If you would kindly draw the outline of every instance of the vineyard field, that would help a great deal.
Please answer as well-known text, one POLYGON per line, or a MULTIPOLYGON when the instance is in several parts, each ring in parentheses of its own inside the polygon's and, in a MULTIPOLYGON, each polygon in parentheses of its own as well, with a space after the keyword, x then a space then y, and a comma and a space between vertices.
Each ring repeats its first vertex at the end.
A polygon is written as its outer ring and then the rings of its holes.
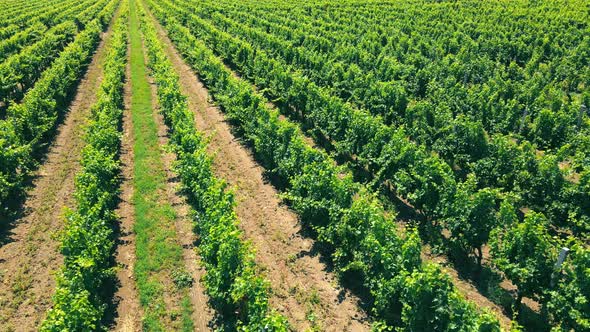
POLYGON ((0 1, 0 331, 356 331, 590 331, 590 2, 583 0, 385 0, 81 0, 0 1))

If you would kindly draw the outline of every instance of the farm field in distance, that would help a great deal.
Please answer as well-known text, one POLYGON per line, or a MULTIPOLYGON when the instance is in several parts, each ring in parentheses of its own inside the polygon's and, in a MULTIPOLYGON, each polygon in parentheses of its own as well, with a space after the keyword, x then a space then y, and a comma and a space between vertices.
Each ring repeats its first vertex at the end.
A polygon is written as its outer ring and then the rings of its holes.
POLYGON ((528 331, 543 332, 590 331, 590 2, 586 0, 458 0, 454 1, 396 0, 79 0, 0 0, 0 331, 528 331))

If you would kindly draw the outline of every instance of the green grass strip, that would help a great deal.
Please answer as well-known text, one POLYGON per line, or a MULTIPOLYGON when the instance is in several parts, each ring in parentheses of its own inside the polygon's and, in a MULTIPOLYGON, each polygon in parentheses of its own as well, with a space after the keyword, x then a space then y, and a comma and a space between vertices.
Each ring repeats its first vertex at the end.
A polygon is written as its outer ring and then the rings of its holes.
POLYGON ((176 240, 176 232, 174 226, 176 215, 172 206, 161 199, 165 190, 166 178, 158 140, 157 126, 153 116, 151 89, 147 79, 147 69, 145 65, 141 35, 135 2, 131 0, 130 13, 130 57, 132 94, 131 99, 134 145, 134 190, 133 203, 135 207, 136 257, 135 273, 139 292, 140 302, 144 310, 143 329, 148 331, 181 330, 192 330, 191 308, 183 305, 180 313, 167 311, 164 299, 165 291, 163 280, 170 279, 171 272, 182 268, 182 249, 176 240), (183 326, 169 326, 181 323, 183 326))

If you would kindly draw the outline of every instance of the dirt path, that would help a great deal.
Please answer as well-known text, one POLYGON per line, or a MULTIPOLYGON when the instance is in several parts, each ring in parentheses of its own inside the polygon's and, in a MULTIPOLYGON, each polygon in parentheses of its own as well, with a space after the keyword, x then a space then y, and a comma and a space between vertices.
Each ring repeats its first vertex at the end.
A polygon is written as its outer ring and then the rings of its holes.
POLYGON ((130 109, 131 99, 130 68, 128 63, 126 73, 126 82, 124 90, 124 99, 125 109, 123 115, 123 134, 120 160, 122 165, 121 201, 117 210, 120 222, 119 227, 119 237, 115 259, 118 265, 117 278, 120 286, 115 294, 115 300, 117 304, 115 324, 113 330, 125 332, 140 331, 142 314, 134 279, 133 271, 135 260, 135 234, 132 229, 135 221, 132 202, 133 194, 133 138, 130 109))
POLYGON ((90 108, 96 100, 96 92, 102 79, 102 60, 105 54, 104 42, 110 38, 111 27, 101 37, 101 41, 84 76, 77 89, 75 96, 50 148, 45 161, 36 172, 36 178, 24 204, 24 214, 20 219, 15 221, 8 243, 0 247, 0 331, 34 331, 51 305, 51 298, 55 288, 54 272, 62 265, 63 259, 59 251, 58 242, 54 235, 62 228, 64 207, 72 207, 74 200, 71 194, 74 190, 74 177, 79 168, 80 151, 83 146, 82 136, 84 123, 88 116, 90 108))
POLYGON ((339 287, 334 275, 326 271, 326 265, 320 261, 320 257, 312 253, 313 241, 301 236, 297 216, 282 204, 278 197, 278 192, 263 180, 263 169, 256 163, 248 150, 237 141, 219 109, 211 106, 207 90, 176 51, 161 26, 157 25, 158 32, 165 44, 165 48, 181 78, 182 92, 188 96, 189 107, 194 111, 198 129, 211 137, 209 152, 215 155, 214 162, 215 173, 236 187, 237 213, 246 238, 252 242, 257 251, 256 260, 264 269, 273 289, 271 305, 287 317, 295 330, 300 331, 315 327, 323 331, 369 331, 366 315, 357 305, 358 299, 339 287))

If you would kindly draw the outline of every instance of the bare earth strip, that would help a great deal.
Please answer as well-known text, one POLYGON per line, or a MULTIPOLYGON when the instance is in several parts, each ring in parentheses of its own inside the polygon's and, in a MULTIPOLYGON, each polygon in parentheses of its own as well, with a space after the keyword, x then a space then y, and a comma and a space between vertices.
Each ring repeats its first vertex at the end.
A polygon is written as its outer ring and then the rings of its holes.
POLYGON ((139 301, 133 273, 135 258, 135 235, 133 227, 135 221, 134 214, 134 208, 132 204, 133 194, 133 138, 130 108, 131 101, 130 70, 128 63, 126 73, 126 82, 124 90, 124 97, 125 109, 123 115, 123 133, 120 159, 122 164, 121 201, 117 210, 120 222, 119 227, 119 237, 116 254, 116 261, 118 266, 117 277, 119 284, 115 297, 117 305, 115 323, 113 330, 125 332, 140 331, 142 313, 139 301))
POLYGON ((302 331, 311 328, 317 328, 323 331, 368 331, 369 327, 366 315, 358 306, 359 299, 340 287, 334 275, 327 271, 326 265, 320 261, 320 257, 312 253, 313 241, 301 236, 297 216, 282 204, 274 187, 264 181, 263 170, 255 161, 251 154, 233 135, 220 110, 211 106, 207 90, 174 48, 161 26, 157 24, 158 32, 165 44, 165 48, 181 78, 182 92, 188 96, 189 106, 194 111, 198 129, 211 137, 209 152, 215 154, 214 165, 216 175, 227 180, 231 186, 236 187, 237 213, 246 238, 251 241, 257 251, 256 261, 265 269, 274 293, 271 298, 271 307, 277 309, 288 318, 295 331, 302 331))
POLYGON ((0 331, 35 331, 51 304, 51 298, 55 288, 54 272, 61 267, 63 259, 59 251, 59 242, 54 235, 62 229, 64 207, 73 207, 74 176, 79 169, 80 152, 83 145, 82 137, 83 125, 88 117, 90 108, 96 100, 96 92, 102 79, 102 60, 105 54, 105 43, 111 35, 111 27, 103 35, 86 73, 78 86, 75 96, 50 148, 45 161, 36 172, 36 178, 24 204, 24 215, 14 223, 14 227, 10 230, 9 242, 0 247, 0 331))

